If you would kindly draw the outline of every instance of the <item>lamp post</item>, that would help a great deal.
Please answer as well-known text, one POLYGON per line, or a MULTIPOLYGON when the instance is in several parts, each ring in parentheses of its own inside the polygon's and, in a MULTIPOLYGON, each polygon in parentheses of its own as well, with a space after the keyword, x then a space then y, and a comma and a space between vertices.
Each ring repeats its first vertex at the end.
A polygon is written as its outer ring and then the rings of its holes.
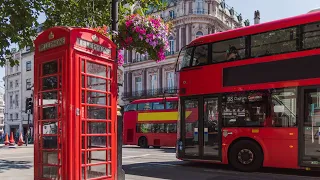
MULTIPOLYGON (((123 169, 122 168, 122 130, 123 132, 122 123, 122 119, 123 121, 122 115, 120 112, 117 116, 117 141, 118 139, 117 144, 118 153, 117 151, 117 165, 118 163, 117 172, 117 179, 120 180, 125 180, 125 173, 123 169)), ((114 34, 118 32, 118 5, 119 1, 117 0, 112 0, 111 10, 112 24, 112 40, 114 41, 115 39, 114 34)), ((118 106, 117 104, 117 111, 119 111, 118 106)), ((119 52, 116 52, 116 56, 117 58, 117 53, 119 52)))

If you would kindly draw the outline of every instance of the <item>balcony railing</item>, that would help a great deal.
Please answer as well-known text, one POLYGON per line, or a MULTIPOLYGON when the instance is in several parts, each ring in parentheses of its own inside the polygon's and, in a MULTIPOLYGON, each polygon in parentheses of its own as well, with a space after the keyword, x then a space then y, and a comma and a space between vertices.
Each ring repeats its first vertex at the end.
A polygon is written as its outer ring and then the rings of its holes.
POLYGON ((149 60, 148 59, 148 57, 147 56, 143 56, 145 57, 136 58, 132 60, 132 63, 140 62, 145 61, 149 60))
POLYGON ((124 92, 122 97, 126 99, 136 99, 145 98, 160 97, 166 95, 176 95, 178 91, 179 90, 175 87, 171 87, 173 88, 167 88, 151 89, 139 91, 128 92, 124 92))
POLYGON ((190 11, 190 14, 199 14, 197 15, 201 14, 199 15, 204 14, 208 14, 208 11, 205 9, 193 9, 191 13, 190 11))

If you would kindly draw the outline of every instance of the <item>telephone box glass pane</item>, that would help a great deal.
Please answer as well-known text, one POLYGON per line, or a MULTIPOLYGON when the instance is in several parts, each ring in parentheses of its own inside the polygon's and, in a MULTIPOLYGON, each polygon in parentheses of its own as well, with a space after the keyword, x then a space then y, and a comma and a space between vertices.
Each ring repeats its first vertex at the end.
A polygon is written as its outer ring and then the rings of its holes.
POLYGON ((58 130, 57 132, 58 128, 58 122, 43 122, 42 125, 43 125, 42 128, 42 134, 57 134, 58 130))
POLYGON ((107 68, 107 78, 110 78, 111 76, 111 67, 109 65, 107 68))
POLYGON ((42 118, 43 120, 48 119, 56 119, 57 117, 57 110, 56 106, 50 106, 48 107, 43 107, 42 110, 43 115, 42 113, 42 118))
POLYGON ((112 165, 111 164, 107 164, 108 174, 108 176, 111 176, 112 175, 111 168, 112 165))
POLYGON ((88 106, 87 109, 87 118, 90 119, 106 119, 106 108, 102 107, 96 107, 88 106))
POLYGON ((93 77, 88 76, 87 83, 87 88, 95 90, 106 91, 106 83, 107 83, 105 79, 104 79, 93 77))
POLYGON ((58 145, 57 147, 57 136, 44 136, 46 137, 42 137, 42 139, 43 145, 42 143, 43 149, 57 149, 58 145))
POLYGON ((87 163, 85 164, 95 164, 105 162, 107 161, 107 156, 106 158, 107 151, 105 150, 101 150, 99 151, 87 151, 87 163))
POLYGON ((85 77, 86 76, 82 75, 82 88, 83 88, 87 87, 85 85, 85 77))
POLYGON ((44 63, 43 66, 43 76, 51 74, 55 74, 58 73, 58 65, 57 61, 52 61, 50 62, 44 63))
POLYGON ((57 76, 50 76, 52 77, 47 77, 42 79, 42 90, 46 90, 55 89, 58 87, 58 80, 57 76))
POLYGON ((43 166, 43 178, 58 179, 59 173, 59 167, 53 166, 43 166))
POLYGON ((105 134, 106 132, 107 126, 106 128, 106 123, 104 122, 88 122, 88 132, 86 133, 91 134, 105 134))
POLYGON ((108 80, 108 82, 107 86, 108 84, 107 88, 107 92, 110 92, 111 90, 111 82, 112 81, 108 80))
POLYGON ((87 169, 87 178, 96 178, 104 176, 106 176, 106 164, 102 164, 104 165, 88 166, 87 169))
POLYGON ((87 103, 90 104, 95 104, 106 105, 106 94, 104 93, 92 92, 88 91, 87 94, 87 103))
POLYGON ((90 136, 86 137, 89 139, 87 141, 88 145, 88 149, 91 148, 106 148, 106 136, 90 136))
POLYGON ((99 76, 106 77, 106 66, 104 65, 97 64, 87 61, 86 68, 86 72, 87 74, 91 74, 99 76))
POLYGON ((85 61, 83 59, 81 62, 81 72, 85 72, 85 61))
POLYGON ((108 94, 107 103, 108 101, 107 105, 110 106, 111 106, 111 94, 108 94))
POLYGON ((58 152, 54 151, 43 151, 43 162, 41 163, 46 164, 58 165, 59 164, 58 159, 58 152))
POLYGON ((55 104, 59 103, 58 102, 58 98, 57 91, 53 91, 51 92, 46 92, 42 93, 42 105, 55 104))

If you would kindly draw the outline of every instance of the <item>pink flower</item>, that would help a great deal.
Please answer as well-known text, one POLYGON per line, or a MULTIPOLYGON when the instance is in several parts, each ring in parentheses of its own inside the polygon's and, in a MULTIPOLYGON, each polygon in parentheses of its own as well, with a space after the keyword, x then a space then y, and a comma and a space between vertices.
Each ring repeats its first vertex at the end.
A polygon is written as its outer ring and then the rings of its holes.
POLYGON ((121 52, 121 50, 118 50, 118 66, 122 66, 124 63, 124 58, 121 52))
POLYGON ((130 20, 125 22, 126 26, 127 27, 132 26, 130 25, 134 23, 132 22, 134 21, 130 20))

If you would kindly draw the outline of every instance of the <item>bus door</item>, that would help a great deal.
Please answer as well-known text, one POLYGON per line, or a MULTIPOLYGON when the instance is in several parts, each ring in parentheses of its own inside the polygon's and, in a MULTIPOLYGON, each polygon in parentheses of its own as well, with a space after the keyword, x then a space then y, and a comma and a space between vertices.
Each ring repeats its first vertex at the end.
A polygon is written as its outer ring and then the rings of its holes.
POLYGON ((299 158, 300 166, 313 167, 319 167, 320 165, 320 107, 320 87, 307 87, 301 89, 300 98, 301 99, 300 108, 299 130, 299 158))
POLYGON ((218 97, 199 97, 195 98, 182 98, 181 102, 182 104, 182 128, 181 135, 184 146, 183 154, 184 158, 195 159, 202 159, 209 160, 207 159, 217 160, 221 161, 221 126, 220 126, 218 110, 220 106, 218 105, 219 99, 218 97))

